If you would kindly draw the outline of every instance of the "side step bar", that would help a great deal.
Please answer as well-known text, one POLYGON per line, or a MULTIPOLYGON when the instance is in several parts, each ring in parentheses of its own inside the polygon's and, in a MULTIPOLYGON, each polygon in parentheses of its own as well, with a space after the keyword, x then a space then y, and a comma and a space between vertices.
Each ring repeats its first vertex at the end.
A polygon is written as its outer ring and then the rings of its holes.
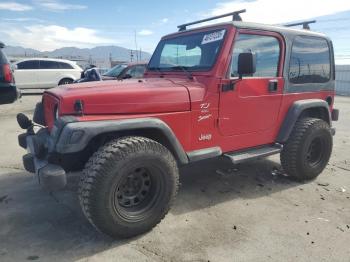
POLYGON ((246 161, 264 157, 280 153, 282 149, 282 146, 278 144, 275 145, 265 146, 264 147, 254 148, 242 151, 235 152, 229 153, 224 154, 224 156, 230 158, 230 159, 233 163, 234 164, 238 164, 246 161))

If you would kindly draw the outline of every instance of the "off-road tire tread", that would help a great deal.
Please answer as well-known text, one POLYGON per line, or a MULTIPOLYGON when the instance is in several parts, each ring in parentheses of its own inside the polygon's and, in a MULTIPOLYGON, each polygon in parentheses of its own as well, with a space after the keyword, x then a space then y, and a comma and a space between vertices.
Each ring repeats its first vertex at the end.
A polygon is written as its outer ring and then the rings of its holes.
MULTIPOLYGON (((178 190, 179 184, 178 167, 175 159, 168 149, 156 141, 143 137, 129 136, 131 137, 124 137, 111 140, 97 150, 89 159, 86 164, 79 182, 78 191, 78 198, 84 214, 90 223, 99 231, 106 234, 106 230, 100 230, 103 225, 103 221, 100 221, 98 215, 93 212, 94 198, 93 191, 98 181, 104 179, 105 174, 104 170, 108 169, 108 168, 112 162, 121 160, 125 158, 129 155, 140 150, 149 150, 159 152, 162 154, 171 165, 177 175, 171 178, 175 180, 174 183, 175 187, 169 203, 165 208, 157 224, 163 219, 168 212, 174 201, 178 190)), ((117 237, 124 237, 122 234, 117 237)))
POLYGON ((298 151, 301 145, 303 139, 305 135, 310 128, 322 128, 330 130, 328 123, 321 119, 315 118, 308 117, 304 118, 301 118, 297 121, 289 138, 287 142, 283 147, 280 157, 281 163, 284 170, 288 175, 299 181, 310 179, 303 175, 302 173, 298 172, 298 161, 297 159, 298 155, 298 151))

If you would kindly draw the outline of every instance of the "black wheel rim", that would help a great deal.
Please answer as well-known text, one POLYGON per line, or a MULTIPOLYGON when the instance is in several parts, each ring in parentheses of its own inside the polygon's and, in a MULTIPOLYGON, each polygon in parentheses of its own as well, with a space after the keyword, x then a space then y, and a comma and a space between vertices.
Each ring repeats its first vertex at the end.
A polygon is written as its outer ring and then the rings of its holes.
POLYGON ((161 193, 161 178, 160 171, 155 168, 149 167, 137 167, 123 175, 115 187, 113 198, 114 207, 116 212, 127 221, 138 221, 143 219, 151 214, 150 210, 153 208, 161 193))
POLYGON ((325 144, 323 140, 319 137, 315 137, 311 142, 309 146, 306 154, 306 158, 307 162, 310 167, 314 167, 320 164, 321 163, 324 156, 325 144))

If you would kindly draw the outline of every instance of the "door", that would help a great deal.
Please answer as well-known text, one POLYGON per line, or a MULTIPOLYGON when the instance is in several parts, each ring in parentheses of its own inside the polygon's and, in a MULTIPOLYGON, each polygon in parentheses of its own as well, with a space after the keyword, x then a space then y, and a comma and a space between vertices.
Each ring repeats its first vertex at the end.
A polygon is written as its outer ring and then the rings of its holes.
POLYGON ((223 80, 223 84, 231 84, 232 88, 222 88, 220 92, 219 127, 220 131, 224 136, 241 135, 245 135, 251 133, 261 133, 273 129, 277 122, 283 89, 284 82, 282 76, 282 59, 284 51, 284 43, 280 35, 272 33, 266 33, 250 31, 241 31, 236 35, 234 43, 230 69, 227 78, 223 80), (244 52, 252 52, 256 58, 256 71, 253 75, 245 76, 240 80, 237 73, 238 61, 239 54, 244 52))
POLYGON ((60 75, 62 74, 62 69, 60 69, 60 67, 59 63, 55 61, 45 60, 40 60, 38 75, 38 85, 42 88, 50 88, 55 87, 57 86, 60 79, 60 75))
POLYGON ((34 88, 39 88, 38 83, 37 75, 39 68, 39 61, 37 60, 27 60, 16 64, 17 68, 14 70, 14 74, 16 83, 16 85, 19 89, 34 88))

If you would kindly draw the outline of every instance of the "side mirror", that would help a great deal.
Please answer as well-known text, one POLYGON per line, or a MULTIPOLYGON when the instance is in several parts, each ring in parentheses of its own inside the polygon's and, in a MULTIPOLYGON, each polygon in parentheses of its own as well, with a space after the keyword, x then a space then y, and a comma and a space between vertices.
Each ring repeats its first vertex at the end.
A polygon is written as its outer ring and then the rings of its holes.
POLYGON ((238 57, 238 70, 239 78, 242 79, 242 76, 245 75, 250 75, 255 73, 256 71, 256 55, 250 52, 248 53, 240 53, 238 57))
POLYGON ((125 79, 129 79, 133 77, 129 74, 126 74, 121 78, 125 79))

